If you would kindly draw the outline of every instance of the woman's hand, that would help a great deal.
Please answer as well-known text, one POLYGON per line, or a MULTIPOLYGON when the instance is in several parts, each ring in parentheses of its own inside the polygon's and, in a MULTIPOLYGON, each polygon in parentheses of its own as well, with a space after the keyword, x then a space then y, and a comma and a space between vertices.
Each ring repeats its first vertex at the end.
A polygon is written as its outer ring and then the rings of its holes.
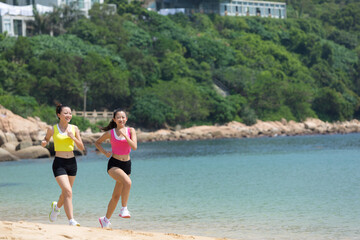
POLYGON ((110 158, 112 156, 112 152, 106 151, 106 153, 104 155, 108 158, 110 158))
POLYGON ((46 147, 46 146, 48 143, 48 141, 44 140, 42 140, 41 145, 42 147, 46 147))
POLYGON ((72 131, 70 130, 72 129, 67 128, 66 131, 67 136, 74 140, 75 137, 72 131))
POLYGON ((52 136, 54 131, 52 127, 50 128, 48 128, 47 131, 46 135, 42 141, 41 144, 42 147, 46 147, 46 146, 48 143, 51 137, 52 136))
POLYGON ((121 128, 119 132, 121 133, 119 134, 125 137, 127 135, 126 132, 126 128, 121 128))

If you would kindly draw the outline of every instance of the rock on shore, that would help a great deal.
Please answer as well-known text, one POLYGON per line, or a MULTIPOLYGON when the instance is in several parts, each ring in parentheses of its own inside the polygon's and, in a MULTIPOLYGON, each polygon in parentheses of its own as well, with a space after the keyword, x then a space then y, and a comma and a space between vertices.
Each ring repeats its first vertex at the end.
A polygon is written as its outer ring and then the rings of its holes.
MULTIPOLYGON (((204 139, 237 138, 271 137, 282 136, 307 135, 316 134, 343 134, 360 132, 360 122, 356 119, 351 121, 330 123, 322 121, 318 119, 312 119, 308 118, 303 122, 287 121, 284 119, 281 121, 265 122, 258 120, 257 123, 251 126, 247 126, 241 123, 233 121, 223 125, 215 126, 196 126, 184 129, 176 130, 163 129, 152 132, 147 132, 136 129, 138 142, 165 141, 195 140, 204 139)), ((49 157, 54 154, 52 141, 46 149, 39 146, 46 133, 48 127, 52 127, 38 118, 29 117, 26 119, 21 117, 0 106, 0 161, 12 161, 22 159, 49 157)), ((81 132, 82 139, 85 144, 93 144, 103 133, 93 133, 90 131, 81 132)), ((83 155, 87 153, 75 150, 75 155, 83 155)))
POLYGON ((219 126, 196 126, 189 128, 176 131, 168 130, 159 130, 155 132, 147 132, 137 131, 137 135, 140 142, 157 141, 195 140, 204 139, 235 138, 273 137, 280 136, 310 135, 317 134, 343 134, 360 132, 360 122, 357 120, 353 120, 345 122, 330 123, 322 121, 318 119, 310 119, 310 118, 303 122, 287 121, 286 120, 269 122, 265 122, 258 120, 256 124, 249 126, 235 121, 219 126))
POLYGON ((44 139, 47 130, 50 126, 36 117, 35 118, 29 117, 26 119, 13 113, 10 110, 3 108, 0 104, 0 161, 12 161, 20 159, 26 159, 47 158, 53 155, 53 145, 51 142, 47 148, 41 147, 40 142, 44 139))

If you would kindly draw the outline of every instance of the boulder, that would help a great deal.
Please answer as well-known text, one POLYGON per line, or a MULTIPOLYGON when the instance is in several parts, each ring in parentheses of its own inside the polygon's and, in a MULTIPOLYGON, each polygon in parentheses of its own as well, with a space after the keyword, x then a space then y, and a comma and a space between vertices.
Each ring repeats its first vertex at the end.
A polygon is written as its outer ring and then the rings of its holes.
POLYGON ((0 162, 5 161, 14 161, 20 159, 3 148, 0 148, 0 162))
POLYGON ((84 144, 91 144, 95 143, 98 138, 104 134, 104 132, 93 133, 87 130, 86 132, 81 132, 81 137, 84 144))
POLYGON ((2 130, 0 130, 0 145, 1 147, 4 143, 8 142, 6 140, 6 137, 2 130))
MULTIPOLYGON (((26 119, 22 117, 11 112, 11 111, 0 106, 0 130, 5 133, 11 133, 15 136, 18 141, 32 141, 31 135, 34 135, 35 132, 44 131, 49 127, 45 122, 41 122, 39 118, 30 118, 26 119)), ((13 140, 6 139, 8 142, 12 142, 13 140)))
POLYGON ((143 132, 139 132, 141 133, 137 133, 137 138, 139 142, 149 142, 153 140, 154 139, 154 135, 153 133, 143 132))
POLYGON ((16 147, 16 151, 18 151, 22 149, 23 149, 33 146, 33 143, 30 141, 26 141, 18 143, 16 147))
POLYGON ((4 132, 4 134, 6 138, 6 142, 18 142, 18 140, 14 133, 10 132, 4 132))
POLYGON ((19 142, 28 141, 32 141, 30 134, 28 130, 21 130, 19 131, 18 131, 14 133, 16 137, 19 142))
POLYGON ((41 120, 39 117, 27 117, 27 121, 28 120, 36 125, 38 128, 39 129, 46 132, 47 128, 51 127, 46 123, 42 121, 41 120))
POLYGON ((41 146, 32 146, 15 152, 14 155, 22 159, 27 159, 44 158, 48 158, 50 157, 50 153, 48 149, 41 146))
POLYGON ((49 151, 51 156, 54 156, 55 154, 54 145, 54 141, 53 143, 52 137, 50 141, 45 148, 49 151))
POLYGON ((36 131, 30 132, 30 137, 32 140, 32 141, 36 142, 40 141, 41 142, 45 137, 46 133, 47 132, 43 130, 40 130, 36 131))
POLYGON ((93 140, 92 136, 82 136, 82 140, 84 144, 90 144, 94 143, 94 138, 93 140))
POLYGON ((9 152, 13 154, 16 150, 16 148, 19 143, 17 142, 7 142, 0 147, 2 148, 9 152))

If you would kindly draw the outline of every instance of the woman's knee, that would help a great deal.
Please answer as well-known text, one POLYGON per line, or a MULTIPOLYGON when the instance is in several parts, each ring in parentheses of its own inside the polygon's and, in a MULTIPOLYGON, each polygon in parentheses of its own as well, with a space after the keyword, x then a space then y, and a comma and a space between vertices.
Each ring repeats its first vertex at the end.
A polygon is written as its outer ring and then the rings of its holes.
POLYGON ((72 189, 63 189, 62 192, 62 194, 64 198, 72 198, 72 189))
POLYGON ((123 187, 126 188, 130 188, 132 184, 132 182, 130 178, 129 177, 125 179, 124 179, 122 183, 123 183, 123 187))

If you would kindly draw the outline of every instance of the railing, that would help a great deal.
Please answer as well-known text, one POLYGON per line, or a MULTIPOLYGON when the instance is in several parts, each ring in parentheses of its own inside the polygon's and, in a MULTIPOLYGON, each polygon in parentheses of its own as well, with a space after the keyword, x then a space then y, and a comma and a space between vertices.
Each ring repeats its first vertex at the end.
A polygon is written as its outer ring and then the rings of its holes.
POLYGON ((91 124, 92 123, 95 123, 99 121, 110 121, 113 117, 113 112, 106 111, 98 112, 96 110, 92 111, 80 111, 72 110, 72 115, 75 116, 83 117, 89 120, 91 124))

